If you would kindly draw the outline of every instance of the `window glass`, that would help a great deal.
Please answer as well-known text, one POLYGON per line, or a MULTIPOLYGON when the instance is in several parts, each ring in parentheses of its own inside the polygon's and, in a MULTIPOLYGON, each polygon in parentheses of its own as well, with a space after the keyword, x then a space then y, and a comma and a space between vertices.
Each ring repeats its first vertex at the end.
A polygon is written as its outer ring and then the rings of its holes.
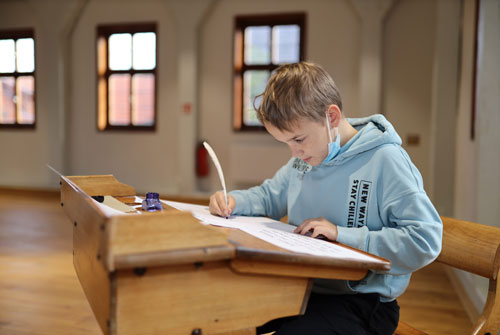
POLYGON ((0 41, 0 73, 11 73, 15 72, 16 66, 15 61, 16 57, 15 52, 15 43, 13 39, 5 39, 0 41))
POLYGON ((114 74, 109 77, 109 125, 126 125, 130 124, 130 74, 114 74))
POLYGON ((98 83, 98 92, 97 90, 98 98, 98 112, 97 121, 99 130, 105 130, 108 122, 107 107, 107 80, 104 78, 99 78, 98 83))
POLYGON ((17 71, 24 73, 29 72, 33 72, 35 68, 34 45, 34 38, 23 38, 17 40, 16 44, 17 66, 17 71))
POLYGON ((132 124, 136 125, 149 126, 154 124, 154 109, 155 98, 154 94, 155 90, 155 79, 153 74, 135 74, 132 79, 132 124))
POLYGON ((151 32, 147 33, 138 33, 134 34, 133 39, 133 68, 137 70, 150 70, 155 68, 156 64, 156 34, 151 32))
POLYGON ((132 38, 131 34, 112 34, 109 38, 109 68, 112 70, 127 70, 131 69, 132 65, 132 38))
POLYGON ((277 64, 298 62, 300 57, 300 27, 297 25, 278 25, 273 27, 272 35, 273 47, 273 63, 277 64))
POLYGON ((271 28, 268 26, 254 26, 252 27, 247 27, 244 34, 245 46, 245 63, 253 65, 256 64, 269 64, 271 59, 270 38, 271 40, 271 28))
MULTIPOLYGON (((251 70, 253 71, 246 71, 244 74, 244 82, 243 105, 244 111, 243 115, 247 125, 261 125, 260 121, 258 120, 256 111, 254 107, 254 101, 255 97, 263 92, 265 88, 267 82, 269 78, 269 71, 251 70)), ((258 108, 259 101, 255 101, 255 107, 258 108)))
POLYGON ((0 123, 5 124, 13 124, 16 122, 15 101, 15 77, 0 77, 0 123))
POLYGON ((34 96, 34 80, 33 76, 22 76, 17 79, 17 84, 16 86, 17 90, 16 94, 17 112, 17 120, 19 124, 30 124, 34 123, 35 119, 34 96))

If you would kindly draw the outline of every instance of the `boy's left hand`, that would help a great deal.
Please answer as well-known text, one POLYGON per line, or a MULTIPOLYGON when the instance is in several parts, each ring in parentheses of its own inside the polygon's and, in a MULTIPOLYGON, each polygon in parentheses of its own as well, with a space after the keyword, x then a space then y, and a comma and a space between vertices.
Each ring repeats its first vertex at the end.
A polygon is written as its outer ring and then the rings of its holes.
POLYGON ((306 220, 295 229, 293 233, 298 233, 302 235, 306 235, 310 231, 312 231, 311 237, 315 238, 320 235, 324 235, 328 240, 332 241, 336 241, 338 233, 337 226, 333 224, 324 218, 320 217, 318 218, 311 218, 306 220))

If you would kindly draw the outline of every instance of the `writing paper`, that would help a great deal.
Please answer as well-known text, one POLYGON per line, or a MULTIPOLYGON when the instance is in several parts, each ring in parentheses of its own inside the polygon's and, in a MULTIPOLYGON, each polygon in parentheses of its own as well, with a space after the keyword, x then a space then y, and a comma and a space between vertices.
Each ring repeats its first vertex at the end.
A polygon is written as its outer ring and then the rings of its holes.
POLYGON ((347 259, 373 261, 373 257, 358 252, 327 241, 321 240, 298 234, 293 233, 295 226, 291 225, 265 217, 260 217, 238 216, 233 215, 227 219, 210 214, 208 206, 203 206, 177 202, 167 201, 162 201, 167 204, 182 211, 188 211, 203 223, 208 224, 239 229, 247 233, 279 247, 295 252, 321 256, 333 257, 341 259, 347 259))

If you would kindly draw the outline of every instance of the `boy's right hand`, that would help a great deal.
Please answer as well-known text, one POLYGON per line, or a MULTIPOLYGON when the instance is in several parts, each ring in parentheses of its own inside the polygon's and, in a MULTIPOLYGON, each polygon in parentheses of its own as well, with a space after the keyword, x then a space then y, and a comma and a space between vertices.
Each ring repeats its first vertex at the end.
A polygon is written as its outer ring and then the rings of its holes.
POLYGON ((228 201, 228 205, 226 209, 226 206, 224 194, 222 191, 219 191, 210 196, 209 210, 211 214, 217 215, 223 217, 229 217, 234 209, 236 202, 232 196, 228 194, 227 197, 228 201))

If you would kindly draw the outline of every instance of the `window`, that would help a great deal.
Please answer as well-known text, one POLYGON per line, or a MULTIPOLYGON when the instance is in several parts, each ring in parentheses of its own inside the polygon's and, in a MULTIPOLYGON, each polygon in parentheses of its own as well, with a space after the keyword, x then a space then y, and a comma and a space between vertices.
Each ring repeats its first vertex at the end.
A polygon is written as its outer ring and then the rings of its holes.
MULTIPOLYGON (((305 14, 301 13, 291 14, 246 16, 238 16, 235 20, 234 45, 234 130, 246 130, 263 129, 262 125, 258 119, 254 106, 254 98, 264 91, 267 82, 271 74, 279 65, 304 60, 305 30, 305 14)), ((257 107, 259 101, 255 101, 257 107)))
POLYGON ((27 29, 28 30, 0 31, 0 128, 35 128, 35 47, 33 30, 27 29))
POLYGON ((156 123, 156 97, 157 41, 156 24, 110 25, 98 26, 97 31, 97 126, 99 130, 119 129, 132 130, 154 130, 156 123))

